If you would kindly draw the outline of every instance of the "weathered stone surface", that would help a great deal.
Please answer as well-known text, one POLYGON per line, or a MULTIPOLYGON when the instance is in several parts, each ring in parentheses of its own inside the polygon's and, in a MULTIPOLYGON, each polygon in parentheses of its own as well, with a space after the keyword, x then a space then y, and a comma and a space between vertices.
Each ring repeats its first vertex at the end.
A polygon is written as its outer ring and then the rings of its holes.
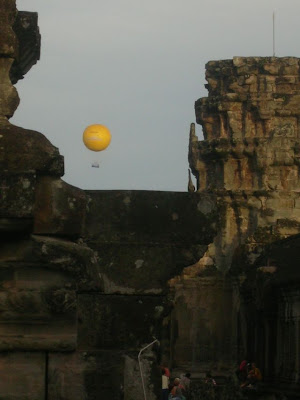
POLYGON ((204 161, 205 167, 200 169, 196 164, 191 165, 193 171, 198 171, 199 179, 198 186, 200 190, 211 189, 244 190, 276 190, 275 182, 286 190, 296 189, 299 185, 298 160, 298 118, 300 111, 299 104, 299 60, 295 58, 261 58, 237 58, 230 60, 211 62, 207 64, 207 75, 209 96, 196 101, 195 106, 197 122, 202 124, 205 141, 198 144, 195 140, 190 148, 190 153, 196 153, 189 158, 194 162, 199 159, 204 161), (272 174, 277 177, 272 180, 272 174))
MULTIPOLYGON (((143 390, 140 377, 140 371, 136 354, 137 353, 125 355, 117 351, 77 351, 79 352, 66 354, 58 353, 49 353, 48 357, 47 396, 48 400, 56 400, 59 398, 78 400, 85 398, 91 399, 106 398, 113 400, 125 399, 129 400, 143 397, 143 390)), ((141 359, 145 382, 145 388, 148 400, 154 400, 159 399, 161 378, 160 374, 157 384, 154 380, 158 378, 157 369, 157 362, 155 356, 151 351, 147 351, 141 359)), ((19 397, 22 399, 27 397, 19 397)))
POLYGON ((247 317, 242 324, 244 328, 239 328, 246 339, 241 350, 257 354, 257 362, 263 366, 266 381, 277 375, 276 387, 287 395, 292 397, 298 390, 299 363, 297 359, 299 352, 299 340, 300 296, 299 289, 300 272, 297 266, 299 262, 299 234, 283 240, 277 240, 274 236, 269 245, 265 246, 248 271, 248 280, 244 279, 241 288, 241 308, 247 317), (250 342, 249 337, 254 335, 255 339, 250 342))
POLYGON ((214 218, 217 213, 215 203, 211 203, 210 210, 204 214, 197 207, 201 202, 202 196, 195 196, 191 193, 160 192, 152 191, 119 191, 86 191, 90 198, 88 206, 87 220, 86 224, 87 228, 86 236, 95 241, 113 241, 125 240, 126 242, 169 243, 207 244, 214 235, 214 218))
POLYGON ((0 18, 0 57, 12 57, 12 58, 16 57, 17 51, 17 39, 12 27, 14 23, 17 13, 15 0, 0 0, 0 7, 1 11, 0 18))
POLYGON ((2 399, 13 400, 28 400, 29 398, 33 400, 43 400, 45 397, 45 381, 46 359, 45 353, 39 352, 7 352, 3 353, 0 353, 0 363, 1 375, 2 377, 0 381, 0 396, 2 399))
POLYGON ((92 352, 78 352, 69 354, 49 353, 48 382, 48 394, 47 398, 50 400, 56 400, 61 398, 76 400, 106 398, 104 399, 118 400, 124 396, 124 381, 123 377, 124 363, 124 358, 121 353, 115 352, 100 351, 92 352))
POLYGON ((7 241, 3 240, 0 245, 1 247, 1 255, 0 260, 5 266, 9 266, 9 263, 14 263, 32 266, 33 268, 37 266, 42 266, 51 270, 57 271, 69 274, 70 280, 74 279, 77 286, 83 285, 87 282, 90 287, 99 287, 101 281, 98 274, 96 260, 94 252, 90 248, 83 244, 79 244, 62 239, 50 237, 33 235, 30 239, 20 239, 12 241, 10 237, 7 241))
POLYGON ((86 196, 83 191, 66 183, 60 179, 48 176, 39 178, 37 183, 35 203, 34 222, 34 228, 33 230, 35 234, 53 234, 62 236, 77 237, 82 234, 86 208, 86 196))
POLYGON ((215 203, 218 211, 217 232, 213 240, 200 260, 185 268, 179 276, 169 281, 175 300, 172 322, 178 330, 174 337, 173 356, 178 368, 186 368, 194 355, 194 364, 203 370, 209 368, 217 373, 222 369, 233 370, 237 359, 242 357, 255 358, 269 377, 274 376, 280 381, 280 368, 284 368, 286 379, 295 384, 297 377, 288 371, 299 367, 290 352, 289 360, 280 353, 282 366, 274 355, 274 349, 279 346, 285 339, 294 350, 298 336, 290 321, 298 317, 299 293, 292 288, 299 280, 299 274, 292 272, 297 262, 291 270, 283 269, 289 278, 285 279, 278 262, 261 263, 267 244, 300 233, 300 215, 298 211, 299 191, 299 58, 267 58, 255 57, 211 62, 207 64, 208 97, 195 101, 196 120, 203 126, 204 141, 198 141, 193 124, 190 130, 189 159, 190 167, 197 180, 197 190, 215 203), (207 280, 219 282, 219 286, 207 285, 207 280), (282 322, 287 313, 294 316, 282 322), (193 348, 190 339, 196 337, 193 348), (222 332, 222 337, 218 337, 218 332, 222 332), (222 321, 223 314, 228 317, 222 321), (205 319, 206 311, 210 316, 205 319), (280 325, 282 332, 277 330, 280 325))
POLYGON ((38 26, 38 13, 32 12, 18 11, 16 17, 13 28, 18 40, 18 54, 17 58, 14 62, 10 71, 10 77, 13 84, 15 84, 19 79, 23 79, 24 76, 39 59, 40 57, 40 41, 41 39, 38 26))
POLYGON ((36 181, 36 177, 35 173, 31 173, 15 174, 1 171, 0 176, 1 185, 0 190, 0 215, 1 219, 7 218, 16 219, 30 219, 32 226, 33 214, 33 210, 35 198, 36 181))
POLYGON ((271 225, 274 232, 283 237, 297 233, 299 228, 300 216, 296 207, 299 191, 299 144, 298 131, 299 105, 299 59, 290 57, 281 58, 269 57, 237 57, 232 60, 214 61, 207 64, 206 76, 208 83, 209 96, 196 101, 195 106, 197 121, 202 124, 205 141, 198 142, 193 128, 190 133, 189 158, 190 166, 197 180, 198 191, 209 194, 213 191, 217 198, 221 214, 218 233, 207 255, 214 260, 217 268, 225 270, 230 268, 234 251, 254 234, 259 227, 271 225), (288 224, 281 224, 282 220, 289 220, 288 224))
POLYGON ((180 274, 184 266, 193 264, 200 259, 207 249, 206 245, 198 245, 190 246, 182 244, 181 245, 163 244, 158 243, 154 244, 149 243, 142 244, 126 243, 122 242, 120 243, 100 243, 96 246, 90 245, 97 251, 98 257, 98 262, 104 287, 104 293, 142 294, 154 294, 165 293, 167 289, 166 282, 175 275, 180 274))
POLYGON ((19 98, 18 94, 16 90, 12 84, 9 76, 11 68, 13 62, 13 58, 0 58, 0 120, 1 124, 5 123, 6 125, 8 119, 13 115, 19 104, 19 98))
POLYGON ((222 275, 218 277, 213 275, 190 280, 192 279, 181 280, 172 284, 174 291, 174 309, 172 312, 172 322, 173 326, 171 339, 173 351, 173 358, 172 363, 174 367, 179 367, 183 370, 192 371, 196 366, 203 371, 212 369, 219 374, 226 373, 231 361, 232 357, 236 352, 237 330, 236 322, 234 316, 238 309, 235 299, 236 295, 233 282, 224 282, 222 275))
MULTIPOLYGON (((161 394, 161 374, 158 374, 157 361, 152 351, 147 350, 141 358, 141 365, 142 371, 144 378, 144 387, 146 394, 146 398, 150 400, 156 400, 160 398, 161 394)), ((140 367, 138 364, 136 357, 132 356, 125 356, 124 377, 124 399, 130 400, 131 399, 139 399, 145 397, 140 376, 141 374, 140 367)))
POLYGON ((103 281, 105 293, 140 294, 159 294, 167 291, 167 282, 171 277, 180 273, 184 267, 193 264, 199 260, 207 249, 206 243, 213 238, 215 226, 215 219, 217 212, 215 204, 212 200, 201 196, 182 193, 143 192, 129 191, 116 191, 94 192, 88 191, 89 200, 85 229, 85 240, 88 245, 97 252, 101 277, 103 281), (105 212, 98 212, 105 209, 105 212))
POLYGON ((164 297, 158 296, 136 296, 104 295, 91 293, 89 294, 80 294, 78 298, 79 305, 78 344, 79 349, 89 351, 99 349, 122 349, 127 351, 131 351, 142 348, 144 343, 148 343, 152 342, 154 336, 160 334, 159 332, 162 319, 168 312, 168 306, 164 297))
MULTIPOLYGON (((66 354, 54 353, 49 353, 48 382, 48 400, 55 400, 62 398, 76 400, 80 400, 84 398, 91 399, 105 398, 113 400, 125 399, 130 400, 142 398, 144 395, 140 375, 140 370, 136 352, 127 354, 116 351, 111 351, 79 351, 75 353, 66 354)), ((152 400, 158 399, 160 395, 161 375, 158 373, 156 356, 150 351, 146 351, 141 359, 141 364, 144 376, 144 380, 147 399, 152 400)))
POLYGON ((0 127, 0 167, 2 171, 11 173, 30 172, 34 171, 38 174, 44 174, 56 176, 62 176, 64 172, 63 158, 59 153, 58 149, 49 142, 44 135, 35 131, 28 130, 9 124, 0 127))
POLYGON ((0 124, 6 124, 8 119, 13 115, 19 103, 19 98, 16 90, 11 83, 9 75, 10 73, 11 67, 18 54, 18 44, 16 36, 12 28, 17 14, 16 5, 14 0, 0 0, 0 11, 1 9, 0 18, 0 124))
POLYGON ((25 350, 38 350, 69 351, 76 348, 77 338, 77 301, 76 290, 99 287, 101 283, 96 268, 92 268, 95 264, 94 255, 92 251, 86 247, 62 240, 52 238, 33 236, 31 240, 11 240, 11 238, 1 242, 0 249, 0 275, 1 279, 0 294, 0 309, 2 325, 0 336, 0 350, 16 349, 25 350))

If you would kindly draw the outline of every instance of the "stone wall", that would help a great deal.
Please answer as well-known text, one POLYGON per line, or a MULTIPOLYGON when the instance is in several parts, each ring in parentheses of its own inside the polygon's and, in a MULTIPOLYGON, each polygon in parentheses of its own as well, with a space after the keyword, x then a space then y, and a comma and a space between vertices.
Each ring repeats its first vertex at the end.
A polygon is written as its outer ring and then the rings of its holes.
POLYGON ((160 340, 160 346, 153 352, 147 351, 145 369, 149 371, 147 381, 150 386, 160 378, 157 367, 161 361, 164 365, 171 365, 172 350, 170 312, 173 307, 173 302, 169 295, 168 283, 169 279, 180 273, 185 266, 195 263, 207 249, 207 245, 215 235, 215 227, 216 209, 205 214, 200 210, 201 196, 188 193, 134 191, 88 191, 88 206, 84 236, 85 243, 95 252, 103 285, 102 292, 79 293, 78 298, 80 303, 78 348, 98 353, 105 350, 114 352, 118 349, 125 359, 124 386, 128 380, 124 398, 133 399, 142 397, 137 360, 138 351, 152 341, 154 336, 160 340), (129 386, 131 380, 138 381, 136 385, 129 386))
POLYGON ((183 267, 195 263, 204 253, 215 234, 216 209, 211 209, 205 215, 200 208, 202 196, 188 193, 161 192, 149 191, 88 191, 88 207, 84 234, 87 245, 97 252, 99 265, 101 266, 104 289, 105 293, 140 294, 145 294, 149 295, 166 293, 168 280, 179 273, 183 267))
POLYGON ((300 339, 299 322, 299 304, 300 294, 299 290, 300 272, 298 267, 299 263, 299 235, 295 235, 288 238, 275 242, 265 247, 262 256, 256 261, 252 277, 248 275, 248 280, 243 289, 243 299, 246 311, 249 315, 248 320, 252 322, 252 328, 247 331, 246 335, 253 335, 252 346, 248 337, 248 351, 260 355, 259 360, 264 370, 265 380, 269 382, 274 382, 287 393, 299 391, 299 378, 300 368, 299 359, 300 355, 299 348, 300 339))

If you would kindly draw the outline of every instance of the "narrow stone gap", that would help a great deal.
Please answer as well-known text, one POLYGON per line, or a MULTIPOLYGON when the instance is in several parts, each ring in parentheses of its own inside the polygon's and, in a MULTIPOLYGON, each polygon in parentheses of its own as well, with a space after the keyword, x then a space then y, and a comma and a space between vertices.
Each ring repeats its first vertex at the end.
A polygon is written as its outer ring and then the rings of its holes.
POLYGON ((49 364, 49 353, 47 350, 45 353, 45 400, 48 400, 48 380, 49 364))

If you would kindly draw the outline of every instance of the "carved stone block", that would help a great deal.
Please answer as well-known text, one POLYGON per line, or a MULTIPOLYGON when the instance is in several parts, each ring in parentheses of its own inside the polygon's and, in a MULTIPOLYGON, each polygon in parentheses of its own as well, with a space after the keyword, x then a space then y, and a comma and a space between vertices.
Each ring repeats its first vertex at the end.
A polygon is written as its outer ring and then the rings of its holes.
POLYGON ((75 290, 81 288, 91 288, 99 287, 99 278, 96 267, 92 269, 94 255, 90 249, 68 241, 44 237, 34 237, 30 240, 21 240, 12 242, 9 238, 0 243, 0 275, 1 279, 0 294, 0 313, 2 322, 0 336, 0 350, 8 350, 12 348, 22 350, 39 350, 68 351, 76 349, 77 337, 77 299, 75 290))
POLYGON ((45 381, 46 359, 45 353, 39 352, 9 352, 0 353, 0 363, 1 375, 2 377, 0 381, 0 395, 2 399, 21 400, 29 399, 34 400, 41 400, 45 399, 45 381))
POLYGON ((32 228, 33 218, 33 212, 36 184, 36 177, 34 173, 26 173, 20 174, 6 173, 3 171, 0 175, 0 231, 27 231, 32 228), (11 225, 9 227, 9 221, 11 221, 11 225))
POLYGON ((107 349, 116 349, 129 351, 131 349, 142 348, 144 343, 149 343, 153 340, 153 336, 159 334, 156 330, 165 312, 163 298, 159 296, 146 296, 110 295, 94 294, 80 294, 78 299, 79 303, 78 318, 78 346, 80 350, 90 351, 107 349))
POLYGON ((39 178, 37 186, 35 205, 34 228, 34 234, 53 234, 66 236, 77 237, 82 234, 83 226, 86 210, 86 195, 83 191, 66 183, 60 179, 53 178, 49 176, 39 178))
POLYGON ((4 125, 0 125, 0 170, 10 174, 17 173, 26 173, 47 174, 51 176, 62 176, 64 173, 63 157, 59 153, 58 149, 50 143, 48 139, 45 136, 38 132, 21 128, 8 123, 4 125))
POLYGON ((0 57, 9 57, 13 58, 16 57, 18 49, 17 39, 12 27, 14 23, 17 13, 15 0, 0 0, 0 7, 1 11, 0 16, 0 57))
POLYGON ((38 23, 38 14, 35 12, 18 11, 15 22, 14 21, 13 29, 17 37, 18 41, 18 54, 17 58, 14 63, 10 72, 10 77, 13 84, 15 84, 19 79, 23 79, 24 76, 30 69, 40 58, 40 45, 41 37, 39 32, 38 23))
POLYGON ((99 398, 113 400, 118 400, 124 396, 124 380, 123 376, 125 367, 123 354, 116 352, 109 352, 105 351, 99 352, 79 352, 69 354, 49 353, 48 382, 48 393, 47 397, 49 400, 66 399, 70 400, 95 399, 99 398))

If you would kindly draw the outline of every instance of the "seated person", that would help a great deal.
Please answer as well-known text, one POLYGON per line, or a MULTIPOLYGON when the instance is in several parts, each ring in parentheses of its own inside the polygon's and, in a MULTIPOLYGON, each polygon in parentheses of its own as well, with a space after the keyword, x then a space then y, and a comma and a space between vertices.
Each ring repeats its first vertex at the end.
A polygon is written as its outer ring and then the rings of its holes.
POLYGON ((250 387, 255 385, 262 380, 262 376, 261 372, 254 362, 251 363, 251 368, 248 373, 246 381, 240 386, 242 387, 246 387, 246 386, 250 387))
POLYGON ((216 386, 216 382, 213 378, 210 372, 207 372, 206 375, 205 382, 206 384, 210 384, 214 386, 216 386))
POLYGON ((171 399, 174 400, 185 400, 185 396, 183 394, 183 388, 181 384, 180 385, 180 380, 179 378, 175 378, 174 383, 174 385, 171 391, 171 399))
POLYGON ((237 377, 240 382, 242 383, 246 381, 248 373, 248 364, 247 360, 243 360, 240 364, 238 370, 236 372, 237 377))
POLYGON ((191 375, 188 371, 186 374, 182 374, 180 378, 180 386, 181 384, 183 388, 186 393, 189 391, 191 379, 190 380, 191 375))

